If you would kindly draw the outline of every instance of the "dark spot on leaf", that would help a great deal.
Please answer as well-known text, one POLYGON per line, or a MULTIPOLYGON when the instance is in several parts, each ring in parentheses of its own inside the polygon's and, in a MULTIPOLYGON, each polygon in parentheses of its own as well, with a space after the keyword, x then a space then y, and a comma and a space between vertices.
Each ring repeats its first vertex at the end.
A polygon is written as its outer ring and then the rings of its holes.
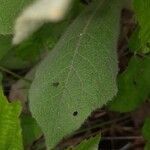
POLYGON ((76 110, 74 113, 73 111, 73 116, 77 116, 78 114, 78 112, 76 110))
POLYGON ((134 79, 133 81, 133 84, 136 85, 137 85, 137 83, 134 79))
POLYGON ((147 41, 146 45, 149 49, 150 47, 150 43, 148 42, 147 41))
POLYGON ((87 4, 88 6, 89 2, 90 4, 92 0, 81 0, 81 1, 83 4, 87 4))
POLYGON ((59 83, 60 82, 55 82, 51 84, 53 85, 51 86, 58 87, 59 83))

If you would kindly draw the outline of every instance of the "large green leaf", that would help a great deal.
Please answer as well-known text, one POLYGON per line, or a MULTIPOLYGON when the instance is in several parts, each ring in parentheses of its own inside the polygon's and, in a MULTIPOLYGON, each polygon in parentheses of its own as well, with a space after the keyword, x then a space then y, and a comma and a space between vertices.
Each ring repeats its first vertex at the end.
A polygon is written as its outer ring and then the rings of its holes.
POLYGON ((117 95, 118 96, 114 98, 114 102, 113 100, 110 105, 110 109, 113 110, 122 112, 126 112, 131 111, 138 107, 143 102, 144 102, 150 93, 150 79, 149 81, 150 73, 150 60, 149 56, 145 56, 144 58, 139 58, 141 57, 133 56, 130 61, 127 69, 119 76, 118 81, 118 85, 119 91, 117 95))
POLYGON ((24 146, 27 147, 29 146, 36 140, 41 136, 42 136, 42 133, 35 120, 29 115, 22 115, 21 118, 21 122, 22 130, 23 138, 24 146))
POLYGON ((0 34, 8 34, 12 33, 13 27, 15 19, 20 11, 28 4, 34 0, 12 0, 14 1, 10 0, 0 0, 0 34))
POLYGON ((97 108, 102 106, 112 99, 117 92, 116 78, 118 70, 117 63, 117 57, 116 50, 119 31, 119 25, 121 5, 122 1, 118 0, 103 0, 101 1, 97 1, 80 15, 68 29, 64 35, 60 40, 52 52, 46 57, 37 70, 34 80, 29 93, 30 107, 32 113, 41 127, 45 135, 48 147, 51 148, 56 145, 58 141, 75 130, 80 127, 80 126, 92 111, 97 108))
POLYGON ((19 117, 21 110, 21 108, 20 103, 16 102, 12 103, 9 103, 3 93, 2 88, 0 85, 0 150, 23 150, 22 138, 20 124, 19 117))

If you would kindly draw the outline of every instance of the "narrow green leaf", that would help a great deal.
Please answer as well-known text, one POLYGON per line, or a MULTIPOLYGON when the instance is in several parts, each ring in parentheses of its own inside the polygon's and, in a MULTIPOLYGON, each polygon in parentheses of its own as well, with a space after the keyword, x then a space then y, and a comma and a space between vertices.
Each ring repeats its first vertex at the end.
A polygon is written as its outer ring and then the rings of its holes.
POLYGON ((150 148, 150 118, 146 118, 145 123, 144 121, 144 125, 142 129, 142 133, 144 137, 144 138, 147 142, 145 146, 144 150, 149 150, 150 148))
POLYGON ((100 136, 98 135, 99 136, 92 137, 87 140, 85 140, 78 145, 74 148, 67 149, 70 150, 98 150, 99 140, 100 142, 100 136))
POLYGON ((150 1, 148 0, 134 0, 134 9, 136 13, 137 18, 139 22, 140 28, 141 26, 140 36, 142 43, 144 43, 148 41, 149 39, 150 41, 150 22, 148 21, 150 17, 150 1))
POLYGON ((9 103, 6 98, 3 94, 2 88, 0 85, 0 150, 23 150, 22 138, 20 124, 19 117, 21 110, 21 108, 20 103, 16 102, 12 103, 9 103))
POLYGON ((139 38, 139 32, 140 28, 138 26, 132 34, 129 40, 129 41, 128 45, 131 51, 134 52, 140 52, 141 50, 141 42, 139 38))
POLYGON ((144 138, 150 142, 150 118, 147 118, 144 123, 144 125, 142 129, 142 131, 144 138))
POLYGON ((23 140, 25 147, 29 146, 42 135, 42 133, 35 120, 31 116, 27 115, 22 115, 21 118, 21 124, 22 128, 23 140))
POLYGON ((14 1, 10 0, 0 0, 0 34, 11 34, 13 30, 13 27, 15 19, 18 15, 19 13, 23 8, 24 7, 31 2, 33 1, 31 0, 12 0, 14 1))
POLYGON ((139 37, 140 29, 138 26, 136 29, 132 34, 129 40, 129 41, 128 45, 131 52, 142 53, 144 53, 145 54, 150 52, 150 46, 149 46, 147 42, 147 44, 142 46, 142 45, 141 41, 139 37))
POLYGON ((144 148, 144 150, 150 150, 150 142, 147 142, 144 148))
POLYGON ((41 127, 46 137, 47 146, 50 148, 54 147, 62 138, 79 128, 80 126, 93 110, 106 104, 117 92, 116 78, 118 70, 116 49, 119 31, 119 24, 122 1, 118 0, 103 0, 101 1, 97 1, 81 14, 73 23, 62 37, 52 52, 46 57, 37 70, 37 72, 29 93, 30 107, 32 113, 41 127))
MULTIPOLYGON (((139 29, 138 37, 135 37, 134 40, 138 42, 138 40, 135 40, 139 38, 141 46, 140 45, 140 50, 145 53, 150 52, 150 46, 147 45, 150 45, 150 22, 148 21, 150 17, 150 0, 134 0, 133 3, 136 16, 139 23, 140 28, 139 29)), ((135 43, 136 45, 139 43, 135 43)), ((137 50, 136 50, 134 51, 139 51, 137 50)))
POLYGON ((150 73, 150 60, 149 56, 142 58, 135 56, 133 57, 132 57, 130 61, 127 69, 119 76, 118 81, 118 85, 119 91, 117 95, 114 99, 110 104, 110 109, 115 111, 126 112, 131 111, 138 107, 142 103, 144 102, 150 93, 150 79, 149 81, 150 73))

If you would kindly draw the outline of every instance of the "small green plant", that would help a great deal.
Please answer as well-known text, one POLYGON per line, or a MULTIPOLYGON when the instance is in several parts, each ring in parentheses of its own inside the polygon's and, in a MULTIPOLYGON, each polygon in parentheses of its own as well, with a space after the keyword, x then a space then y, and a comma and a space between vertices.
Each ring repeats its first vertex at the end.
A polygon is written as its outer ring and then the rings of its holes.
MULTIPOLYGON (((33 150, 52 149, 97 150, 106 148, 100 146, 104 136, 99 130, 111 130, 118 127, 115 123, 124 120, 122 115, 136 123, 137 119, 133 119, 133 114, 143 107, 145 103, 149 104, 150 88, 150 22, 148 21, 150 17, 150 0, 133 0, 132 2, 127 0, 78 0, 74 1, 64 0, 37 0, 33 1, 25 0, 16 0, 12 1, 0 0, 0 71, 1 75, 0 94, 0 150, 9 150, 35 149, 33 150), (96 124, 88 128, 91 134, 81 137, 73 143, 65 145, 63 139, 68 139, 77 132, 86 131, 85 125, 89 117, 96 109, 105 110, 105 114, 109 114, 109 117, 116 113, 120 118, 110 120, 105 116, 101 123, 98 119, 96 124), (124 25, 122 22, 127 12, 132 14, 132 27, 127 19, 124 20, 129 23, 124 25), (128 33, 124 34, 124 28, 128 30, 128 33), (14 102, 14 99, 21 102, 14 102)), ((150 123, 148 115, 144 113, 144 117, 138 129, 141 133, 140 137, 146 150, 150 150, 150 123)), ((129 148, 133 148, 135 144, 128 144, 129 148)), ((122 130, 126 129, 126 124, 123 122, 125 126, 122 130)), ((112 147, 105 149, 114 149, 112 147)))

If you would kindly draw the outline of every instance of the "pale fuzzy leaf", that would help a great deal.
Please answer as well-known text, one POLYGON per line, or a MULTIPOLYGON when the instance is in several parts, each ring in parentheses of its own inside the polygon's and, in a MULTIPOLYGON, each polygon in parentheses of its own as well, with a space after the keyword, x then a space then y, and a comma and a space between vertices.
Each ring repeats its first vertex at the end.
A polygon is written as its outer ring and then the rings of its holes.
POLYGON ((48 22, 56 22, 61 20, 64 16, 72 0, 37 0, 36 2, 32 4, 26 9, 23 12, 18 18, 16 21, 15 28, 15 34, 13 40, 13 44, 18 44, 28 37, 31 34, 40 27, 43 23, 48 22))
POLYGON ((117 45, 120 21, 120 13, 122 5, 122 1, 118 0, 100 0, 102 1, 97 1, 81 14, 68 29, 64 35, 60 40, 52 52, 46 57, 37 70, 34 80, 29 93, 30 107, 32 113, 41 127, 45 135, 47 146, 50 148, 54 147, 62 138, 79 128, 80 126, 93 110, 104 105, 116 95, 117 89, 116 79, 118 70, 117 59, 117 45))

